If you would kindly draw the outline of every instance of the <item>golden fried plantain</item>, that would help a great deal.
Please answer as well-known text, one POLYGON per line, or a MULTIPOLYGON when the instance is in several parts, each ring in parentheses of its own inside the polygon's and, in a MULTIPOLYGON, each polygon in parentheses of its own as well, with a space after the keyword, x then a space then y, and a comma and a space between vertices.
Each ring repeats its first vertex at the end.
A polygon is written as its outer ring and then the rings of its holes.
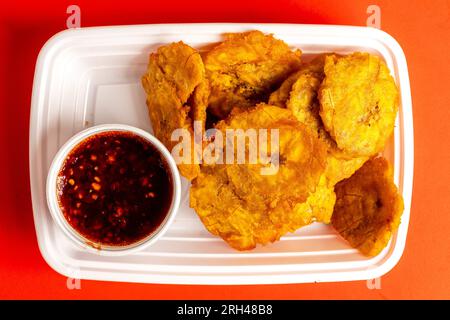
MULTIPOLYGON (((201 173, 192 183, 190 194, 190 203, 210 232, 221 237, 232 247, 241 250, 253 249, 257 243, 264 244, 278 240, 284 234, 312 222, 312 216, 307 217, 305 213, 295 211, 294 207, 299 203, 305 202, 310 194, 315 191, 325 167, 326 147, 309 129, 294 118, 289 110, 267 105, 258 105, 257 107, 238 113, 232 113, 228 119, 217 124, 217 128, 223 132, 227 129, 279 129, 279 146, 271 146, 262 150, 273 152, 278 151, 280 160, 278 169, 274 175, 261 175, 261 168, 267 167, 271 164, 218 164, 201 166, 201 173)), ((246 150, 252 144, 246 142, 246 150)))
POLYGON ((386 65, 379 57, 366 53, 354 53, 349 55, 340 57, 331 55, 326 57, 324 70, 325 76, 319 92, 320 108, 320 115, 326 129, 336 142, 339 148, 354 156, 372 156, 383 150, 387 140, 392 134, 395 120, 398 109, 398 91, 386 65))
MULTIPOLYGON (((197 51, 182 42, 177 42, 158 48, 157 52, 150 55, 147 73, 142 78, 142 84, 147 94, 147 104, 154 134, 170 151, 177 142, 171 141, 172 130, 183 128, 189 130, 192 137, 193 121, 198 120, 204 122, 206 118, 206 111, 209 89, 202 60, 197 51), (192 109, 187 105, 188 99, 192 104, 192 109)), ((181 174, 189 179, 195 178, 199 172, 197 154, 192 151, 191 163, 178 165, 181 174)))
POLYGON ((251 32, 226 34, 226 39, 204 55, 204 61, 207 75, 211 85, 211 93, 209 101, 210 112, 219 118, 224 119, 234 107, 244 108, 253 106, 259 102, 267 101, 269 94, 290 74, 300 67, 301 50, 291 51, 283 41, 275 39, 272 35, 265 35, 259 31, 249 31, 251 32))
POLYGON ((368 161, 354 174, 349 178, 338 183, 335 188, 337 198, 333 214, 331 220, 334 227, 339 233, 343 237, 354 247, 367 256, 374 256, 380 253, 383 248, 387 245, 392 235, 398 228, 403 210, 403 201, 393 181, 393 174, 392 169, 385 158, 379 157, 368 161))

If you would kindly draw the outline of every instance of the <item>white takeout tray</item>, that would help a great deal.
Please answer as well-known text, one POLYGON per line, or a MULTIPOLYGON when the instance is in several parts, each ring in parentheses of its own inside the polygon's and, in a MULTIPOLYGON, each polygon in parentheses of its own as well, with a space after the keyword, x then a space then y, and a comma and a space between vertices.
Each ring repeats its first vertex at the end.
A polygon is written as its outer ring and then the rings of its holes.
POLYGON ((31 188, 35 224, 40 251, 49 265, 61 274, 74 278, 118 281, 183 284, 264 284, 359 280, 379 277, 394 267, 403 253, 409 221, 413 174, 413 128, 409 78, 405 57, 398 43, 388 34, 373 28, 341 26, 280 24, 170 24, 87 28, 67 30, 59 33, 50 39, 41 50, 36 67, 32 98, 29 148, 31 188), (157 243, 143 251, 120 257, 101 256, 78 247, 68 239, 53 221, 46 203, 45 182, 50 164, 59 147, 73 135, 83 129, 97 124, 120 123, 132 125, 152 132, 140 79, 146 69, 149 53, 164 44, 181 40, 194 47, 200 48, 222 39, 222 33, 247 31, 254 29, 273 34, 293 47, 301 48, 306 60, 315 54, 328 51, 347 53, 354 51, 368 51, 384 58, 400 89, 401 95, 400 111, 396 123, 394 137, 387 147, 385 154, 394 166, 395 181, 403 195, 405 207, 400 227, 385 250, 373 259, 365 257, 352 248, 328 225, 314 224, 287 235, 278 242, 246 252, 235 251, 219 238, 210 235, 202 225, 196 214, 189 206, 187 180, 182 181, 181 205, 175 220, 167 232, 157 243))

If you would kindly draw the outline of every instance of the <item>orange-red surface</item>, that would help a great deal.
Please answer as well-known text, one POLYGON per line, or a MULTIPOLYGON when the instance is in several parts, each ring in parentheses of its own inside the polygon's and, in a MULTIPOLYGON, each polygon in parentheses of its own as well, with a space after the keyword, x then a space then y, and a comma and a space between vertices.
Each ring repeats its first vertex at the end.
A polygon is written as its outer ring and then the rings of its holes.
POLYGON ((119 4, 109 1, 40 1, 30 2, 12 1, 8 4, 3 4, 0 13, 0 55, 1 59, 0 102, 0 298, 65 299, 79 298, 212 299, 349 299, 450 298, 450 251, 449 240, 450 218, 450 124, 450 70, 448 60, 450 41, 450 1, 350 1, 346 0, 298 1, 190 1, 124 1, 119 4), (405 252, 398 265, 381 279, 381 289, 368 290, 365 281, 336 283, 248 286, 192 286, 158 285, 81 281, 81 290, 69 290, 66 286, 66 278, 53 271, 44 261, 38 249, 33 223, 29 184, 28 159, 28 134, 31 91, 35 63, 38 52, 48 38, 66 27, 66 7, 74 2, 81 7, 81 26, 89 26, 177 22, 273 22, 329 24, 366 25, 366 9, 372 3, 381 8, 381 28, 394 36, 403 47, 408 61, 413 105, 415 140, 415 169, 411 219, 405 252))

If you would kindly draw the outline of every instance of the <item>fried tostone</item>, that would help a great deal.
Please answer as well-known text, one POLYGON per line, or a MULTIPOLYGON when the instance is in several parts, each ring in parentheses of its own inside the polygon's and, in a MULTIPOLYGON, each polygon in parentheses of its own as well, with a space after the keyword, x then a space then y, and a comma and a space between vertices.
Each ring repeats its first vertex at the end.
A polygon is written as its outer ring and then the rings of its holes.
POLYGON ((319 92, 320 108, 320 114, 326 129, 336 142, 338 147, 345 152, 354 156, 372 156, 383 150, 387 140, 392 134, 395 120, 398 109, 398 90, 386 64, 378 57, 370 54, 357 52, 349 55, 340 57, 332 55, 326 57, 324 69, 325 76, 319 92))
POLYGON ((403 201, 393 181, 393 176, 392 169, 385 158, 379 157, 368 161, 354 174, 349 178, 338 183, 335 188, 337 198, 332 217, 332 224, 342 237, 346 239, 351 245, 367 256, 375 256, 381 252, 383 248, 387 245, 392 235, 398 228, 403 210, 403 201))
POLYGON ((251 32, 226 34, 224 41, 205 54, 204 60, 207 76, 211 84, 211 93, 209 101, 210 112, 220 119, 224 119, 234 107, 246 108, 251 107, 258 103, 267 101, 269 94, 288 76, 300 67, 301 50, 292 51, 283 41, 275 39, 272 35, 265 35, 259 31, 249 31, 251 32))
MULTIPOLYGON (((209 92, 209 85, 205 77, 204 65, 200 56, 196 50, 181 42, 177 42, 158 48, 157 52, 150 55, 147 72, 142 78, 142 84, 147 94, 147 104, 150 118, 155 136, 170 150, 179 142, 171 140, 172 132, 176 129, 183 128, 189 130, 193 139, 193 121, 198 120, 204 125, 206 118, 206 111, 209 92)), ((190 163, 177 164, 181 174, 190 180, 196 177, 199 172, 198 155, 193 151, 190 163)))
MULTIPOLYGON (((220 236, 232 247, 239 250, 253 249, 258 244, 266 244, 277 240, 286 233, 294 231, 300 227, 313 222, 312 218, 296 212, 294 208, 297 204, 305 202, 309 195, 315 191, 325 167, 326 147, 306 126, 297 121, 289 110, 267 105, 258 105, 257 107, 238 113, 232 113, 228 120, 220 122, 217 126, 222 132, 226 129, 237 129, 258 128, 279 130, 279 145, 270 150, 263 147, 263 151, 278 151, 280 161, 278 169, 274 175, 262 175, 260 170, 270 164, 225 164, 203 165, 199 176, 193 181, 190 192, 190 203, 197 213, 207 229, 213 234, 220 236)), ((252 144, 246 143, 246 149, 252 144)))

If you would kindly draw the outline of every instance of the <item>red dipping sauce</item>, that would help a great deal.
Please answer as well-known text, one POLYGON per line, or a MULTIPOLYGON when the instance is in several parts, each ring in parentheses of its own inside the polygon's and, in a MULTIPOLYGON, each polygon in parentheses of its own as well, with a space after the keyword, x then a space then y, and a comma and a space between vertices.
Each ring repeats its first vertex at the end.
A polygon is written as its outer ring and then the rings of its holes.
POLYGON ((57 189, 59 205, 68 223, 83 236, 95 245, 124 246, 137 242, 153 233, 161 224, 169 212, 173 195, 173 186, 171 173, 168 165, 156 147, 143 138, 133 133, 121 131, 112 131, 96 134, 79 143, 68 155, 58 175, 57 189))

